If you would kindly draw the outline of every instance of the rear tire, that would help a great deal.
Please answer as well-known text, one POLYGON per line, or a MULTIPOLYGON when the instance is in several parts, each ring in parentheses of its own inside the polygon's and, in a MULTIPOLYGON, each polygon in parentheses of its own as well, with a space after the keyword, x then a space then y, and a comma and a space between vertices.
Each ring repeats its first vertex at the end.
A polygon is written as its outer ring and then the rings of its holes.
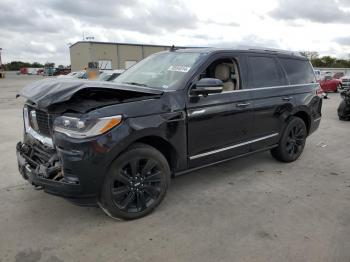
POLYGON ((140 218, 149 214, 158 206, 165 196, 168 187, 170 183, 170 169, 166 158, 156 149, 145 144, 138 143, 132 146, 112 163, 110 170, 105 179, 101 195, 99 204, 105 213, 113 218, 127 220, 140 218))
POLYGON ((298 159, 302 153, 304 149, 307 135, 307 131, 305 123, 301 118, 297 117, 291 117, 288 121, 286 126, 280 138, 279 145, 275 148, 271 150, 272 156, 279 161, 284 162, 292 162, 298 159))

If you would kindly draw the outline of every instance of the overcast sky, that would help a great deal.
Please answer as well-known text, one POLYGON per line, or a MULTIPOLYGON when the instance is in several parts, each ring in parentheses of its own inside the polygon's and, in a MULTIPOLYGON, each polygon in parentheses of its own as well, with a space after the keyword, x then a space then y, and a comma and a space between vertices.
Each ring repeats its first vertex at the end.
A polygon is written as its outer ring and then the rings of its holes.
POLYGON ((15 60, 44 62, 49 61, 58 64, 69 64, 69 44, 83 39, 83 35, 95 37, 95 41, 105 41, 135 43, 194 46, 209 46, 226 47, 238 45, 248 45, 297 50, 317 51, 323 55, 332 55, 340 57, 347 57, 350 52, 350 0, 216 0, 212 1, 194 0, 149 0, 145 1, 135 0, 106 0, 102 1, 62 0, 30 0, 24 1, 0 0, 0 45, 3 49, 3 63, 15 60))

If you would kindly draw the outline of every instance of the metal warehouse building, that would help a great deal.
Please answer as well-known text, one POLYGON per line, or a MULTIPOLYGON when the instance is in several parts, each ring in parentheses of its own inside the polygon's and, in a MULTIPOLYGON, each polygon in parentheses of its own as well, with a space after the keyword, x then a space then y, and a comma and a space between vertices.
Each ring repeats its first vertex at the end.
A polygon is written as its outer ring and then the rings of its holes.
POLYGON ((105 42, 83 41, 79 41, 70 46, 70 51, 71 67, 72 71, 78 71, 87 67, 89 62, 98 62, 100 69, 126 69, 146 57, 154 53, 170 49, 170 46, 137 44, 105 42))

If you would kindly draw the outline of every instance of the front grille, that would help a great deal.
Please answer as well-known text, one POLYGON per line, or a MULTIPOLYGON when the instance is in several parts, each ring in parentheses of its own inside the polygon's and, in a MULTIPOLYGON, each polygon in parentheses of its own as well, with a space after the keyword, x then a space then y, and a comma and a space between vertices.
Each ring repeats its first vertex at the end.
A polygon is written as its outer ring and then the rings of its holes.
POLYGON ((50 120, 49 115, 45 112, 40 110, 36 110, 36 116, 39 129, 39 131, 42 135, 49 136, 50 136, 50 120))
POLYGON ((51 137, 51 128, 52 124, 51 119, 49 114, 44 111, 29 107, 29 122, 32 128, 36 131, 42 135, 47 137, 51 137), (36 119, 33 119, 30 112, 33 112, 31 111, 35 111, 36 119), (36 120, 36 124, 34 123, 36 120))

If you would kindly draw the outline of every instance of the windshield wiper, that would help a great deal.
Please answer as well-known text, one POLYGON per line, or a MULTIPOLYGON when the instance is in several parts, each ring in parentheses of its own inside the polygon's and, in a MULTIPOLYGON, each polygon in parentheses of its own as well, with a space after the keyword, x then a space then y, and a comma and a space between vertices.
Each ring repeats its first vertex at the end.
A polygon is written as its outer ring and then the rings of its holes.
POLYGON ((142 86, 145 87, 150 87, 146 84, 134 82, 123 82, 121 83, 132 85, 142 86))

